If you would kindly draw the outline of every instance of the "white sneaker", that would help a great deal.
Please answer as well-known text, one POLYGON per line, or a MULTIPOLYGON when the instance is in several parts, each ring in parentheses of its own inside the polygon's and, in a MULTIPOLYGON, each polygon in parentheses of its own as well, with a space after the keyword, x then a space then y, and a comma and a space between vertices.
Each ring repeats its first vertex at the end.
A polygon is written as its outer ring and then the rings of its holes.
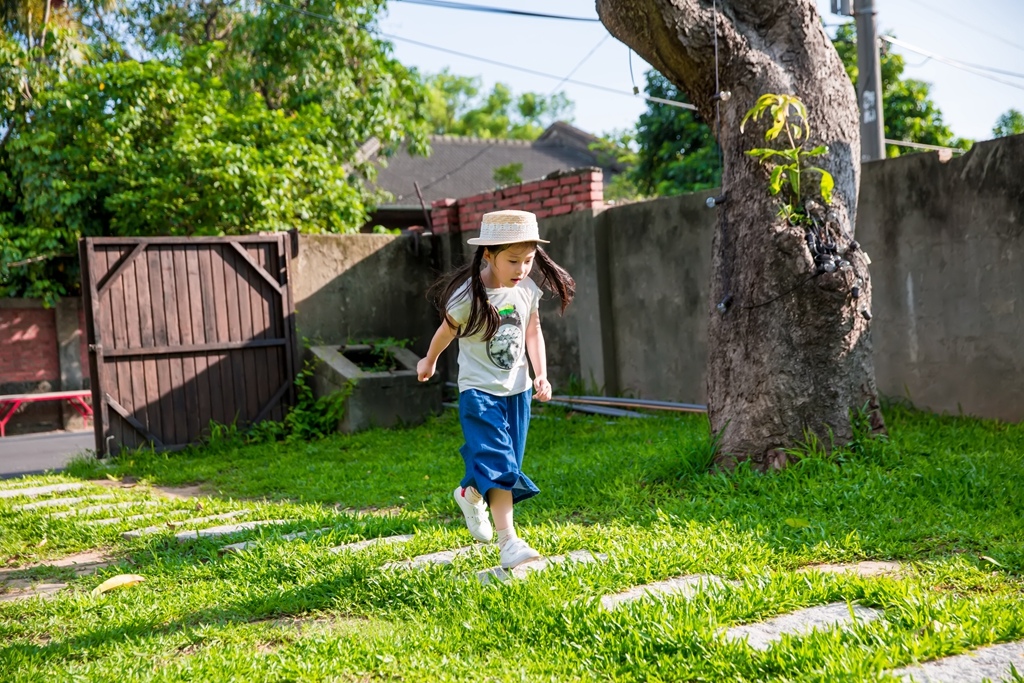
POLYGON ((500 563, 502 568, 507 569, 511 569, 526 562, 540 558, 540 554, 520 538, 516 537, 511 539, 501 548, 500 555, 500 563))
POLYGON ((464 516, 467 527, 473 537, 482 542, 489 542, 493 537, 493 529, 488 516, 487 507, 482 499, 476 504, 472 504, 466 497, 464 489, 460 486, 455 489, 453 495, 464 516))

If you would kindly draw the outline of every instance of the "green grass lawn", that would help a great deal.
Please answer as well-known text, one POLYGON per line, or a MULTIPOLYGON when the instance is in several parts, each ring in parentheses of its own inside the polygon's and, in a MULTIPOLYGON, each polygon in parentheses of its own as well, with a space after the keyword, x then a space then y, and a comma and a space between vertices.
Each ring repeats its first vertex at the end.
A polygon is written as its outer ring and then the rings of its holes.
MULTIPOLYGON (((221 539, 180 544, 165 534, 128 541, 119 536, 130 524, 96 527, 12 510, 13 501, 0 500, 0 560, 15 566, 100 547, 121 561, 95 575, 74 579, 68 570, 35 570, 35 578, 68 580, 70 587, 53 599, 0 603, 0 681, 408 681, 461 680, 840 681, 878 680, 884 670, 1024 635, 1024 426, 928 415, 893 405, 887 410, 890 438, 857 443, 830 456, 810 446, 796 465, 762 476, 742 468, 729 475, 704 473, 712 450, 703 416, 616 421, 543 409, 532 422, 525 469, 543 492, 515 509, 519 533, 545 555, 585 549, 608 554, 608 562, 553 567, 520 580, 486 586, 464 577, 498 562, 496 547, 457 559, 451 567, 381 570, 385 562, 472 543, 450 496, 462 473, 459 423, 452 412, 421 427, 304 442, 249 445, 230 439, 178 454, 132 453, 106 464, 78 461, 64 475, 33 480, 134 478, 141 486, 116 493, 123 500, 143 498, 146 485, 204 485, 203 515, 248 508, 238 519, 282 519, 289 523, 245 534, 263 542, 242 554, 220 555, 221 539), (764 653, 720 638, 724 628, 843 599, 884 610, 882 619, 852 629, 784 639, 764 653), (599 598, 640 584, 693 573, 710 573, 738 582, 687 598, 645 599, 608 613, 599 598), (865 560, 898 560, 907 566, 902 576, 869 578, 794 571, 807 564, 865 560), (353 540, 415 532, 413 542, 336 555, 327 549, 353 540), (103 580, 121 573, 142 574, 146 582, 95 597, 89 592, 103 580), (328 532, 290 543, 279 539, 284 532, 330 528, 328 532)), ((181 502, 183 516, 197 503, 181 502)))

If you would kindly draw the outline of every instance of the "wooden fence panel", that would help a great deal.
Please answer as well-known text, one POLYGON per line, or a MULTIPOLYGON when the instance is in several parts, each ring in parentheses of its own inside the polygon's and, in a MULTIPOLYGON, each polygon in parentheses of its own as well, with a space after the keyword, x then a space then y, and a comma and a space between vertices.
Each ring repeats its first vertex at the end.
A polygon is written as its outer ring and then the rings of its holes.
POLYGON ((80 244, 86 319, 93 384, 97 453, 103 455, 148 444, 160 450, 175 450, 199 441, 208 433, 210 422, 244 425, 265 419, 283 419, 287 405, 294 403, 294 379, 299 369, 290 280, 291 242, 286 235, 219 238, 85 238, 80 244))

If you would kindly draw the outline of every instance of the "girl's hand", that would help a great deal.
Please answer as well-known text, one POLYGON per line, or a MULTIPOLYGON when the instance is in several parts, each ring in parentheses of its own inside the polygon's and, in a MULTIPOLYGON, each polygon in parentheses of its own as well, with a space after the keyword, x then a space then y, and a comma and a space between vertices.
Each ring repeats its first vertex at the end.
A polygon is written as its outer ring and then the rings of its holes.
POLYGON ((552 386, 545 376, 539 376, 534 381, 534 398, 542 402, 545 402, 550 400, 552 396, 552 386))
POLYGON ((426 382, 435 374, 436 362, 431 362, 426 358, 421 358, 417 364, 417 370, 418 380, 421 382, 426 382))

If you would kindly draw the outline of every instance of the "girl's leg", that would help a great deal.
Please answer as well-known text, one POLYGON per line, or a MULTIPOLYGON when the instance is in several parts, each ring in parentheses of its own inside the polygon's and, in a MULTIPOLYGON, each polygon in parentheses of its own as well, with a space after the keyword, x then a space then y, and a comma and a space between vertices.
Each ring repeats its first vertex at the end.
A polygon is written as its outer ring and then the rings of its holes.
POLYGON ((488 493, 489 502, 500 551, 501 566, 509 570, 523 563, 539 558, 540 554, 516 535, 513 523, 513 495, 511 491, 496 488, 492 488, 488 493))
POLYGON ((492 488, 488 493, 490 507, 495 529, 498 531, 500 541, 502 532, 513 528, 513 496, 511 491, 496 488, 492 488))

